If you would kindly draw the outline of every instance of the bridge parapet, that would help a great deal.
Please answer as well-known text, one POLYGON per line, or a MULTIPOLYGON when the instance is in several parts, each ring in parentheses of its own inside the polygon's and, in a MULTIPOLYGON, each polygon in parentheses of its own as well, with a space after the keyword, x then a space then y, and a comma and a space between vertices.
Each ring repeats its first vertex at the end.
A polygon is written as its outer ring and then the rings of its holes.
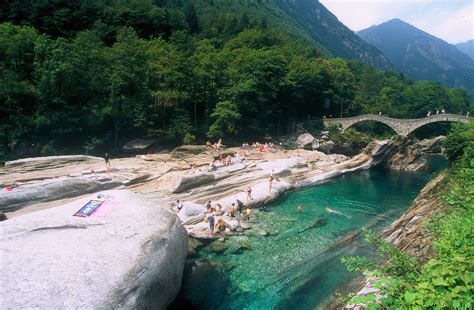
POLYGON ((381 115, 367 114, 358 116, 343 118, 328 118, 323 120, 325 127, 336 124, 340 124, 343 130, 344 130, 357 123, 368 121, 374 121, 383 123, 390 127, 401 136, 406 136, 417 128, 431 123, 448 121, 449 122, 469 122, 473 121, 473 118, 465 116, 453 114, 439 114, 423 118, 413 119, 398 119, 386 117, 381 115))

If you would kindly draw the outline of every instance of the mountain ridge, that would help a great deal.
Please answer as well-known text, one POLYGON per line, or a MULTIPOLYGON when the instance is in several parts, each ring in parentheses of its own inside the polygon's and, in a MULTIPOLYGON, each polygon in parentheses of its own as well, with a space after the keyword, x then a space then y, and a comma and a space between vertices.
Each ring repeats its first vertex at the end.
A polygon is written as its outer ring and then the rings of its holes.
POLYGON ((377 48, 372 45, 365 42, 346 26, 331 12, 322 4, 317 0, 274 0, 276 4, 317 42, 330 52, 332 56, 345 58, 351 60, 358 60, 382 69, 386 69, 393 70, 394 68, 387 57, 377 48))
POLYGON ((474 39, 470 39, 472 40, 468 40, 468 41, 455 44, 456 47, 462 52, 469 56, 470 58, 474 60, 474 39))
POLYGON ((434 80, 450 86, 466 88, 471 94, 474 94, 474 61, 465 54, 459 51, 457 47, 442 40, 399 19, 393 19, 357 32, 362 39, 378 48, 384 53, 397 69, 408 76, 417 80, 434 80))

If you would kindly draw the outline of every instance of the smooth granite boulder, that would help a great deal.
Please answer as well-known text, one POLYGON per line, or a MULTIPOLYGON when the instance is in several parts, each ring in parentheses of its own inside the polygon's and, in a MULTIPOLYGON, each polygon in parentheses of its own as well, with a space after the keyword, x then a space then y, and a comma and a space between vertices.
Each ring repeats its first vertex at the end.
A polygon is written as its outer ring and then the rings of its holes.
POLYGON ((169 208, 151 203, 138 194, 127 191, 103 191, 106 200, 91 216, 82 218, 72 215, 91 199, 97 199, 97 194, 58 207, 47 209, 11 219, 0 223, 0 255, 2 263, 2 275, 0 279, 0 309, 165 309, 176 296, 180 288, 187 249, 187 234, 177 217, 169 208))
POLYGON ((185 221, 186 221, 190 218, 204 214, 207 210, 205 206, 195 203, 187 201, 183 202, 183 206, 180 211, 179 209, 178 215, 179 219, 184 222, 185 221))
POLYGON ((306 146, 310 145, 314 142, 315 138, 309 133, 304 133, 297 137, 296 144, 298 148, 303 148, 306 146))
POLYGON ((325 141, 320 144, 318 150, 326 154, 331 154, 335 147, 335 143, 334 142, 329 140, 330 141, 325 141))
POLYGON ((197 174, 185 175, 181 175, 177 177, 173 183, 171 193, 180 193, 192 188, 194 188, 215 181, 215 176, 210 173, 195 173, 197 174))

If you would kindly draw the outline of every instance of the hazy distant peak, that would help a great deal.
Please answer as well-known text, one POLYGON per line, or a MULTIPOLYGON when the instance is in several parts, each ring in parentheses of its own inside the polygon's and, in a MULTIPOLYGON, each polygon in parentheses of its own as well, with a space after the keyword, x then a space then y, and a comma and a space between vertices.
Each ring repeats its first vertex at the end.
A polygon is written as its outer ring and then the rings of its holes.
POLYGON ((459 50, 467 55, 472 59, 474 60, 474 39, 463 42, 461 42, 454 45, 459 49, 459 50))
POLYGON ((449 86, 464 87, 474 94, 474 61, 468 56, 459 50, 454 46, 397 18, 357 32, 360 37, 368 43, 373 45, 380 49, 397 68, 405 74, 415 79, 424 79, 435 80, 444 83, 449 86))

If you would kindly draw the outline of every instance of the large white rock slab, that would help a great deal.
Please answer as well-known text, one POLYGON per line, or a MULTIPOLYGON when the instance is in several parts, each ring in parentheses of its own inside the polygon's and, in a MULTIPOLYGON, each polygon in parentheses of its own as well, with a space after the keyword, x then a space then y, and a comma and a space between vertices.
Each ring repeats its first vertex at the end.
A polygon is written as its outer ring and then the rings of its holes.
POLYGON ((60 156, 51 156, 41 157, 27 158, 4 162, 6 167, 30 166, 34 166, 39 169, 43 168, 56 167, 62 165, 67 165, 79 162, 98 161, 103 161, 103 158, 85 155, 64 155, 60 156))
POLYGON ((190 189, 204 185, 209 183, 215 181, 215 176, 210 173, 194 173, 196 174, 181 175, 176 178, 173 183, 171 193, 180 193, 190 189))
POLYGON ((18 187, 11 191, 0 191, 0 211, 15 211, 33 204, 67 198, 72 198, 93 192, 115 188, 123 184, 122 180, 107 178, 81 177, 77 178, 61 178, 43 181, 18 187))
POLYGON ((88 200, 97 198, 96 194, 59 207, 48 209, 0 222, 0 253, 2 269, 0 280, 0 309, 78 309, 125 309, 142 308, 165 309, 179 291, 187 248, 187 240, 186 231, 175 214, 165 206, 156 205, 146 200, 141 195, 128 191, 123 190, 102 192, 112 197, 87 219, 73 216, 88 200))

